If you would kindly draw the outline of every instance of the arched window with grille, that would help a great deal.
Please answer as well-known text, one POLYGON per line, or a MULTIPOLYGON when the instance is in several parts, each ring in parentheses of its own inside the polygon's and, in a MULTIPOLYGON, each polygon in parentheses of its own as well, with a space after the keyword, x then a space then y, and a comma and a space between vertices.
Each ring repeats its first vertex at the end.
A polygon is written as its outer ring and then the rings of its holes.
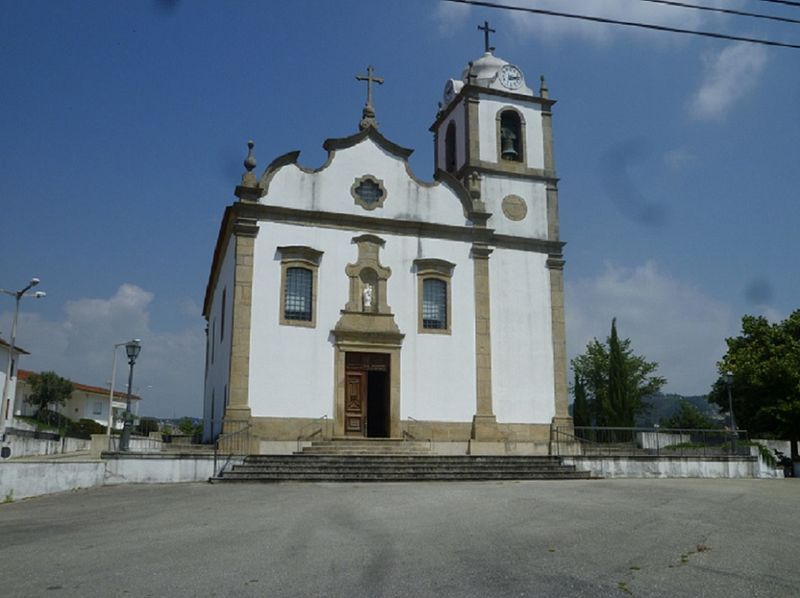
POLYGON ((418 333, 429 333, 450 334, 452 326, 451 305, 451 281, 455 264, 442 259, 430 258, 420 258, 414 261, 418 280, 418 310, 419 314, 418 323, 418 333))
POLYGON ((281 281, 280 324, 284 325, 314 327, 316 322, 317 274, 322 252, 305 246, 277 247, 281 257, 281 281))
POLYGON ((284 317, 288 320, 292 320, 311 321, 312 309, 312 298, 313 280, 312 271, 306 268, 296 267, 287 268, 286 279, 284 309, 284 317))
POLYGON ((423 280, 423 303, 422 316, 423 328, 444 330, 448 328, 447 307, 447 282, 436 278, 427 278, 423 280))

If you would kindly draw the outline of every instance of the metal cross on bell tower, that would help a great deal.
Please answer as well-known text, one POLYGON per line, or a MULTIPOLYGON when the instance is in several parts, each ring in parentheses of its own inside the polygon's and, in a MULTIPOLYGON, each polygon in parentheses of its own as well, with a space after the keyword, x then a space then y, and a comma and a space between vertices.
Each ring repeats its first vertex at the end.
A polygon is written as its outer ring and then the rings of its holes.
POLYGON ((484 25, 482 26, 478 25, 477 29, 483 31, 484 35, 485 51, 487 53, 492 53, 495 49, 495 47, 490 46, 489 37, 490 33, 496 33, 496 30, 490 28, 488 21, 484 21, 484 25))
POLYGON ((374 67, 370 64, 367 68, 367 75, 356 75, 357 81, 367 81, 367 98, 366 103, 362 111, 362 118, 359 124, 359 128, 363 130, 370 126, 378 129, 378 124, 375 118, 375 111, 372 102, 372 83, 383 84, 384 79, 381 77, 374 76, 374 67))

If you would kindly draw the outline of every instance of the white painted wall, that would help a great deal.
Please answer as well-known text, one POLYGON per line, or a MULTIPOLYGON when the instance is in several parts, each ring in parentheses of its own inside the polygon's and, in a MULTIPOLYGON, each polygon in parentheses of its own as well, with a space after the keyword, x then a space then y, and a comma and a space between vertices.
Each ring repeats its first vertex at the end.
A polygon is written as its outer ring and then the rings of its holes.
POLYGON ((554 413, 554 386, 551 311, 549 272, 545 265, 547 255, 499 248, 492 253, 489 261, 491 294, 492 393, 494 410, 499 423, 550 423, 554 413))
MULTIPOLYGON (((333 416, 334 394, 334 347, 331 333, 348 299, 348 279, 345 273, 346 265, 357 261, 358 251, 351 239, 367 231, 326 229, 262 222, 255 246, 249 398, 253 416, 308 417, 333 416), (320 262, 317 298, 316 328, 279 325, 280 287, 280 258, 275 249, 283 245, 305 245, 324 252, 320 262)), ((388 282, 387 299, 401 332, 406 333, 401 354, 401 417, 450 421, 470 421, 475 410, 474 369, 474 309, 473 274, 468 243, 380 234, 386 243, 380 254, 381 264, 393 270, 388 282), (453 305, 453 335, 417 334, 417 278, 413 270, 413 260, 418 257, 445 259, 456 264, 452 281, 453 305)))
POLYGON ((683 457, 584 457, 564 457, 564 464, 575 465, 578 470, 590 471, 593 476, 608 478, 762 478, 783 478, 782 471, 762 467, 757 459, 742 459, 683 457))
POLYGON ((387 153, 368 138, 355 146, 335 152, 330 165, 317 172, 307 172, 294 165, 285 166, 276 172, 269 186, 268 194, 259 200, 263 204, 317 211, 340 213, 419 222, 439 223, 462 226, 467 224, 460 201, 446 185, 438 183, 420 184, 409 176, 406 162, 387 153), (382 180, 387 192, 384 206, 368 211, 356 203, 349 190, 356 179, 367 174, 371 174, 382 180))
POLYGON ((0 500, 15 500, 35 496, 103 485, 105 471, 105 463, 98 461, 76 462, 52 461, 30 462, 13 462, 5 461, 0 466, 0 500))
POLYGON ((495 96, 480 94, 479 111, 480 150, 479 154, 481 160, 493 163, 499 162, 497 147, 497 116, 499 112, 508 107, 516 108, 523 116, 525 120, 525 160, 528 167, 544 169, 544 153, 541 109, 540 105, 517 101, 509 98, 499 99, 495 96))
POLYGON ((497 233, 517 236, 546 239, 548 233, 546 187, 544 183, 503 176, 493 174, 483 176, 482 199, 487 204, 487 209, 492 215, 488 222, 488 227, 494 229, 497 233), (525 219, 518 221, 512 221, 505 216, 502 211, 502 199, 511 194, 518 196, 524 200, 527 206, 527 213, 525 219))
POLYGON ((212 297, 210 309, 210 318, 208 323, 207 352, 206 356, 207 364, 204 393, 204 439, 208 441, 220 433, 225 406, 226 394, 229 383, 232 319, 232 306, 234 302, 235 236, 231 236, 225 251, 216 286, 212 297), (221 307, 223 290, 226 290, 225 337, 220 339, 220 328, 222 321, 221 307))
MULTIPOLYGON (((4 397, 2 394, 5 387, 6 373, 9 365, 10 351, 9 347, 0 346, 0 418, 5 418, 5 400, 6 396, 15 397, 16 393, 16 385, 17 379, 14 374, 8 381, 8 387, 4 397)), ((17 362, 13 367, 18 368, 19 355, 15 350, 17 362)), ((15 399, 13 407, 15 413, 18 407, 16 399, 15 399)), ((6 422, 8 426, 12 413, 9 409, 9 420, 6 422)))

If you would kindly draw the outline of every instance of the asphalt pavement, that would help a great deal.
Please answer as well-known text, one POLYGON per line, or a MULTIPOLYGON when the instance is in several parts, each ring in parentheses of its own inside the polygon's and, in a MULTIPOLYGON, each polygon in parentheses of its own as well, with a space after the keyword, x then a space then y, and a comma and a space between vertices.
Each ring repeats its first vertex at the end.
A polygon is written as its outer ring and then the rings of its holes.
POLYGON ((332 483, 132 485, 84 490, 0 505, 0 595, 6 597, 215 596, 318 597, 477 597, 500 596, 585 597, 800 597, 800 480, 618 480, 463 483, 332 483))

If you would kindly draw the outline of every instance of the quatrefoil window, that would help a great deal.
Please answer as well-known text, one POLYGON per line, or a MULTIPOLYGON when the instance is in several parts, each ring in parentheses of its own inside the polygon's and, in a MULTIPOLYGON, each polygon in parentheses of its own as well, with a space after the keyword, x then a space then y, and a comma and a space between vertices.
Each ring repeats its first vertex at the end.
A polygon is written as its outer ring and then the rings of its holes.
POLYGON ((372 210, 383 206, 387 193, 382 181, 371 175, 364 175, 356 179, 351 188, 351 193, 354 198, 356 204, 368 210, 372 210))

